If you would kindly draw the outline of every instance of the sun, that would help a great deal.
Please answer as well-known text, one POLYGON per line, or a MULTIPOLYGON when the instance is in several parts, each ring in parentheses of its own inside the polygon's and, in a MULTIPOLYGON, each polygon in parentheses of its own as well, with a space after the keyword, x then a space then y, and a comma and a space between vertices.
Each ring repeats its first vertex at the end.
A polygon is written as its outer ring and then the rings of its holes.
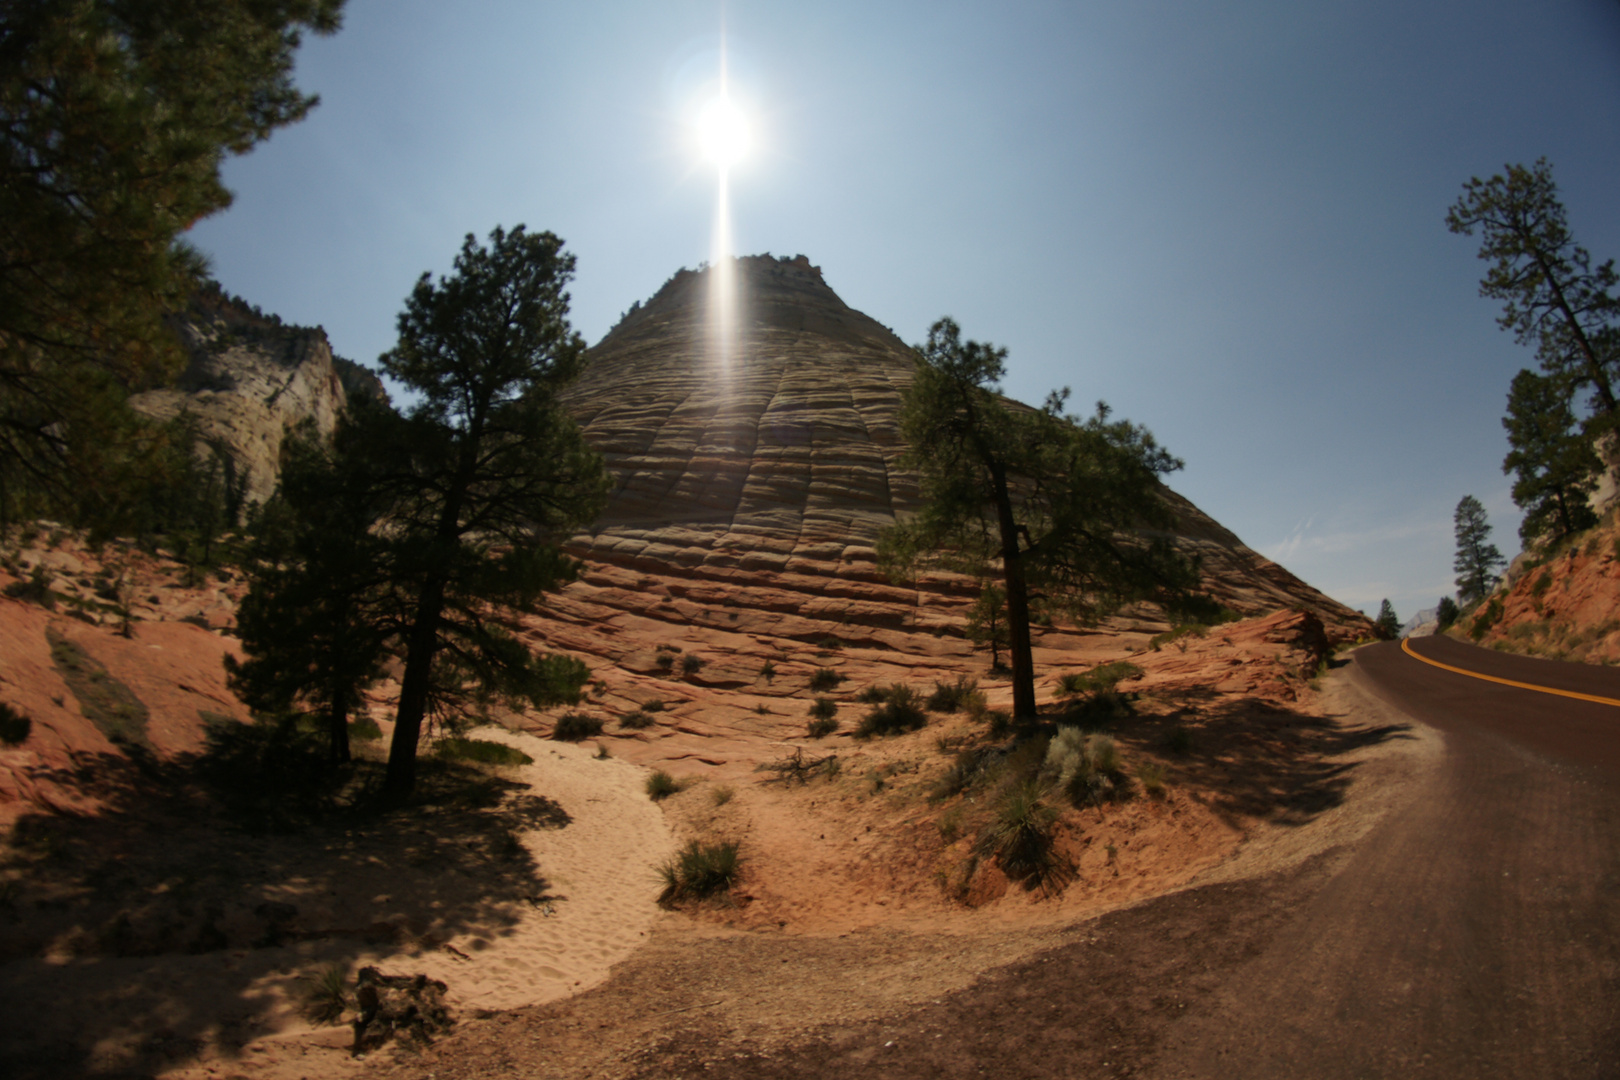
POLYGON ((749 133, 746 118, 740 109, 726 96, 722 95, 709 103, 699 114, 697 127, 704 154, 722 170, 727 170, 740 161, 748 149, 749 133))

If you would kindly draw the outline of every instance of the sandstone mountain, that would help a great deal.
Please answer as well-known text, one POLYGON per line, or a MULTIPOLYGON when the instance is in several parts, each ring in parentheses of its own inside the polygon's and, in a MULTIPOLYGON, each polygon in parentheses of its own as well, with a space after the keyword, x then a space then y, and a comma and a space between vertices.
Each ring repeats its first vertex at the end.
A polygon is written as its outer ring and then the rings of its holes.
POLYGON ((198 436, 221 455, 248 504, 261 503, 271 496, 278 481, 280 448, 287 432, 307 419, 321 436, 329 436, 354 392, 387 398, 380 380, 364 367, 333 355, 323 329, 287 325, 215 290, 195 296, 190 308, 173 323, 189 355, 189 363, 173 386, 141 393, 131 402, 137 410, 162 421, 186 416, 195 423, 198 436))
MULTIPOLYGON (((739 328, 725 358, 709 330, 711 272, 679 271, 647 304, 636 306, 591 352, 590 368, 571 392, 570 403, 590 442, 604 453, 617 482, 608 509, 593 530, 575 540, 574 552, 592 563, 674 576, 694 595, 714 596, 746 586, 753 605, 813 622, 845 639, 880 628, 958 629, 962 583, 941 582, 938 597, 887 584, 876 571, 874 546, 879 529, 916 505, 916 478, 900 467, 899 403, 913 376, 912 351, 887 328, 844 304, 804 256, 779 259, 768 256, 743 257, 735 262, 739 328)), ((1364 633, 1365 617, 1329 598, 1250 549, 1182 496, 1163 490, 1179 515, 1176 543, 1201 560, 1207 592, 1245 615, 1292 607, 1316 613, 1336 638, 1364 633)))

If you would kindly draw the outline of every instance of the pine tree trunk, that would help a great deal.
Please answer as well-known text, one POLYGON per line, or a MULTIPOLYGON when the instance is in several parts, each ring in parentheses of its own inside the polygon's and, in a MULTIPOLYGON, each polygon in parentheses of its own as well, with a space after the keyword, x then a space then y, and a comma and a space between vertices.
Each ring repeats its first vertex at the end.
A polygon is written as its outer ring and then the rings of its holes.
POLYGON ((335 767, 348 763, 351 759, 348 729, 349 707, 345 690, 341 687, 334 687, 331 697, 331 704, 329 712, 329 761, 335 767))
POLYGON ((428 583, 421 596, 408 645, 398 707, 381 796, 384 805, 395 806, 404 804, 413 792, 417 750, 428 703, 432 666, 437 646, 438 629, 445 587, 444 579, 436 579, 428 583))
POLYGON ((1004 577, 1007 597, 1007 615, 1014 698, 1013 706, 1015 720, 1032 720, 1038 715, 1033 682, 1033 667, 1028 598, 1016 523, 1011 504, 1004 467, 996 463, 991 467, 1000 531, 1004 577))

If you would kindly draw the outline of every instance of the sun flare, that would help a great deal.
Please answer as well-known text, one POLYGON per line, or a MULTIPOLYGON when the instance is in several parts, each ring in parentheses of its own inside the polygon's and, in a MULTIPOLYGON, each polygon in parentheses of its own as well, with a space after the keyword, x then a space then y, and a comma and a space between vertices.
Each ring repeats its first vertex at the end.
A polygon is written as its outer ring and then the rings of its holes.
POLYGON ((748 124, 741 110, 727 97, 723 95, 708 103, 698 117, 698 131, 704 155, 725 171, 742 159, 748 149, 749 137, 748 124))

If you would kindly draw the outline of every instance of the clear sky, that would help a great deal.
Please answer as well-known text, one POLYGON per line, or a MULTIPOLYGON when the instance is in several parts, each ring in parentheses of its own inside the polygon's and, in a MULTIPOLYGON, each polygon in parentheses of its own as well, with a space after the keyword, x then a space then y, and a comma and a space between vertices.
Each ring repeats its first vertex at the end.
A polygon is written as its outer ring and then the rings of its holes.
POLYGON ((1035 403, 1058 384, 1146 425, 1188 464, 1170 483, 1246 541, 1337 599, 1371 612, 1388 596, 1403 620, 1452 589, 1452 508, 1465 493, 1483 500, 1505 555, 1519 550, 1500 420, 1511 375, 1534 357, 1495 326, 1496 305, 1478 296, 1477 240, 1448 234, 1442 219, 1467 178, 1548 157, 1578 240, 1599 259, 1620 256, 1620 3, 1615 0, 1412 0, 984 3, 916 2, 715 3, 349 0, 342 32, 304 44, 298 82, 324 99, 308 119, 226 166, 236 205, 192 230, 226 288, 293 322, 324 325, 337 352, 368 364, 393 343, 395 314, 419 273, 447 269, 464 235, 521 223, 560 234, 578 258, 573 321, 591 343, 676 270, 708 259, 715 177, 697 150, 691 123, 714 86, 724 22, 732 94, 751 117, 756 145, 731 175, 736 250, 808 255, 846 302, 918 343, 934 319, 950 313, 967 336, 1007 346, 1010 394, 1035 403))

